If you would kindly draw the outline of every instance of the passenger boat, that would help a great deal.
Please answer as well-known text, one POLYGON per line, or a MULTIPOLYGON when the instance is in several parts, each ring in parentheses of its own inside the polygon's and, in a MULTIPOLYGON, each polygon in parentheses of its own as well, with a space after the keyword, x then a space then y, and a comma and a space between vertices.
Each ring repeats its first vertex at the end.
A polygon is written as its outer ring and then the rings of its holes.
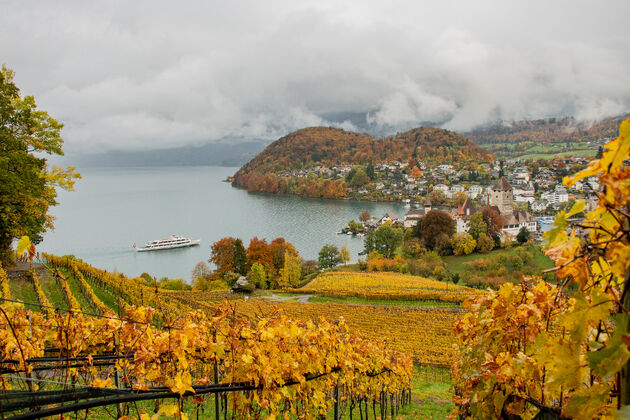
POLYGON ((172 235, 171 237, 163 239, 154 240, 146 243, 144 247, 137 248, 135 242, 132 246, 138 251, 148 251, 169 249, 199 245, 201 239, 193 240, 176 235, 172 235))

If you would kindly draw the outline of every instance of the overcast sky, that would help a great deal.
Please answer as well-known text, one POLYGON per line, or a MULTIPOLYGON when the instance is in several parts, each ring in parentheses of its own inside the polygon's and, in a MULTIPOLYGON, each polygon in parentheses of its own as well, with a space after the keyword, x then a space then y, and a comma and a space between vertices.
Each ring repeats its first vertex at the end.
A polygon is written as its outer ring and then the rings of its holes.
MULTIPOLYGON (((48 1, 2 0, 0 19, 0 62, 16 71, 16 80, 23 93, 34 95, 40 107, 65 124, 66 151, 93 152, 115 149, 136 150, 205 143, 224 139, 274 139, 301 127, 332 124, 321 116, 349 112, 365 113, 370 125, 394 131, 417 126, 422 121, 440 121, 445 128, 465 130, 488 121, 573 115, 586 120, 630 111, 630 1, 518 1, 384 1, 269 0, 239 1, 48 1)), ((352 130, 353 124, 348 121, 334 124, 352 130)))

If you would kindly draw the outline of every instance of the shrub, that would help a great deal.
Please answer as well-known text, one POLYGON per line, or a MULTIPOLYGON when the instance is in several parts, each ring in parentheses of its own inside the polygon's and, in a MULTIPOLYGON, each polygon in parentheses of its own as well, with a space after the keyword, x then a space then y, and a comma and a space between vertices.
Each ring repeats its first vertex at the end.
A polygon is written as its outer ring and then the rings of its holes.
POLYGON ((453 248, 453 253, 456 255, 468 255, 472 253, 476 247, 476 242, 474 238, 469 234, 465 232, 461 232, 454 235, 452 242, 453 248))
POLYGON ((481 253, 485 253, 489 252, 493 249, 495 244, 493 239, 488 236, 487 234, 483 233, 481 233, 477 241, 477 248, 481 253))

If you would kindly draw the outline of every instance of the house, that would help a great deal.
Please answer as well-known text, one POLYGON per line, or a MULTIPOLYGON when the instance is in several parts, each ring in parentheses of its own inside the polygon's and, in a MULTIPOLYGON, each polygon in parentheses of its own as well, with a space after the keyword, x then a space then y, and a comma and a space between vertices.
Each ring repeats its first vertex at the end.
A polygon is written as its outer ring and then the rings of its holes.
POLYGON ((426 210, 422 209, 412 209, 404 216, 404 220, 403 224, 404 228, 411 228, 417 225, 420 220, 424 215, 426 210))
POLYGON ((529 232, 537 232, 537 222, 536 218, 531 215, 527 212, 522 210, 514 210, 511 215, 504 216, 504 225, 502 229, 503 234, 517 235, 522 227, 526 227, 529 232))
POLYGON ((535 200, 535 201, 531 203, 531 209, 536 212, 541 212, 545 210, 548 206, 549 202, 545 200, 535 200))
POLYGON ((445 195, 449 192, 449 188, 447 185, 443 184, 438 184, 433 187, 433 190, 438 190, 442 191, 445 195))
POLYGON ((557 185, 554 190, 554 195, 555 199, 554 203, 562 203, 567 202, 569 198, 568 195, 567 189, 563 186, 559 185, 557 185))
POLYGON ((471 186, 470 186, 467 192, 467 194, 470 198, 474 199, 478 196, 483 193, 483 189, 481 186, 477 185, 473 185, 471 186))
POLYGON ((473 214, 480 210, 475 208, 471 200, 472 199, 467 198, 462 205, 459 206, 456 210, 454 216, 456 223, 456 233, 464 232, 468 232, 469 226, 469 221, 473 214))
POLYGON ((387 222, 398 223, 402 222, 393 212, 389 212, 385 214, 384 214, 379 221, 380 226, 381 225, 387 222))
POLYGON ((568 201, 569 197, 566 188, 560 185, 556 185, 553 191, 548 191, 541 194, 541 198, 548 201, 551 204, 560 204, 568 201))

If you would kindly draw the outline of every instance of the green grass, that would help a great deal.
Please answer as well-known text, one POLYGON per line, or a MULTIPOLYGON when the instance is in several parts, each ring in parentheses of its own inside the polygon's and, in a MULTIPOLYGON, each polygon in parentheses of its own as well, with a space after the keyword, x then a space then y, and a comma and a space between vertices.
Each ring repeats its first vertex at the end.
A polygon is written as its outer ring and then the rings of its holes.
POLYGON ((77 301, 82 309, 87 312, 91 312, 93 305, 90 299, 83 291, 79 284, 79 280, 74 277, 73 273, 66 269, 60 269, 66 280, 69 288, 72 295, 77 301))
POLYGON ((551 151, 548 153, 528 153, 517 157, 523 159, 529 159, 533 160, 542 159, 553 159, 554 157, 577 156, 589 156, 594 157, 598 151, 594 149, 584 149, 582 150, 578 150, 562 152, 555 152, 551 151))
POLYGON ((95 283, 91 282, 86 277, 86 280, 91 287, 94 293, 105 305, 111 309, 116 313, 120 313, 120 310, 118 302, 118 298, 113 295, 109 290, 103 288, 95 283))
MULTIPOLYGON (((24 302, 39 303, 35 289, 32 283, 28 280, 22 278, 20 279, 14 279, 10 280, 9 285, 11 293, 13 299, 22 301, 24 302)), ((26 303, 25 307, 35 312, 40 312, 41 308, 37 306, 33 305, 27 305, 26 303)))
POLYGON ((421 300, 398 300, 376 299, 368 299, 356 297, 348 297, 344 298, 320 296, 313 296, 309 298, 309 302, 316 303, 328 303, 351 304, 376 305, 415 307, 459 307, 457 303, 448 302, 421 300))
MULTIPOLYGON (((455 256, 449 256, 443 257, 445 264, 446 262, 448 270, 454 273, 460 273, 465 269, 464 264, 479 259, 485 259, 504 254, 505 255, 514 255, 519 247, 515 246, 508 249, 496 249, 486 254, 474 253, 469 255, 455 256)), ((553 262, 546 256, 542 252, 538 247, 534 254, 534 261, 539 268, 542 269, 553 267, 553 262)))
POLYGON ((453 273, 461 273, 464 269, 464 264, 471 262, 478 259, 486 259, 495 256, 503 254, 510 255, 515 254, 516 247, 508 249, 496 249, 488 253, 483 254, 475 252, 475 253, 467 255, 456 256, 452 255, 443 257, 443 259, 446 264, 449 271, 453 273))
POLYGON ((47 275, 45 276, 40 276, 39 280, 42 290, 53 306, 59 308, 68 309, 68 303, 64 292, 62 287, 52 275, 47 275))
MULTIPOLYGON (((430 419, 441 419, 446 418, 453 408, 452 399, 452 388, 450 374, 448 368, 428 367, 421 367, 414 364, 414 375, 411 382, 412 396, 412 403, 401 408, 395 418, 399 420, 430 419)), ((111 419, 116 412, 116 405, 90 409, 86 416, 85 411, 78 412, 78 417, 99 420, 111 419)), ((136 418, 137 412, 153 414, 155 407, 155 401, 140 401, 136 406, 132 403, 127 406, 131 417, 136 418)), ((214 398, 208 396, 199 412, 199 419, 214 418, 214 398)), ((197 418, 195 408, 190 398, 183 401, 183 412, 187 413, 190 419, 197 418)), ((357 407, 353 411, 352 419, 359 419, 359 411, 357 407)), ((368 403, 369 419, 373 418, 372 404, 368 403)), ((341 419, 350 419, 347 407, 341 419)), ((161 404, 173 404, 176 400, 162 400, 161 404)), ((376 403, 376 414, 380 415, 380 406, 376 403)), ((333 418, 333 411, 330 410, 326 418, 333 418)), ((46 389, 54 389, 47 386, 46 389)), ((231 418, 230 412, 227 418, 231 418)), ((296 418, 292 415, 291 420, 296 418)))

